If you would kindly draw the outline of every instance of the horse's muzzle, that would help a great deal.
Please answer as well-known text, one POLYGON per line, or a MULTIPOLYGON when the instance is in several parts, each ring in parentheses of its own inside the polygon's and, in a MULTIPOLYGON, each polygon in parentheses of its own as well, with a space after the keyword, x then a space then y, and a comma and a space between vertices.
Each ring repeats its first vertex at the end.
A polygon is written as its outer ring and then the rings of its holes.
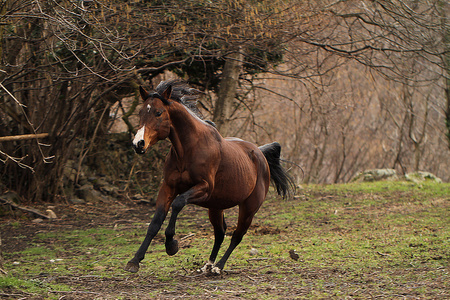
POLYGON ((144 140, 139 140, 135 145, 133 142, 133 147, 136 153, 139 154, 143 154, 145 153, 145 149, 144 148, 145 144, 144 140))

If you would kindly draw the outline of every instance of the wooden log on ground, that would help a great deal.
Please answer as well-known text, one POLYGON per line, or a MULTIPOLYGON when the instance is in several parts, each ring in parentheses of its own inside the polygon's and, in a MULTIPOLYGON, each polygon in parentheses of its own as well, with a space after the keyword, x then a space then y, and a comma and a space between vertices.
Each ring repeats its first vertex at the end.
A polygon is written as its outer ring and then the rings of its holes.
POLYGON ((15 209, 21 210, 32 214, 37 217, 39 217, 43 219, 49 219, 52 217, 48 214, 49 213, 45 214, 37 210, 32 208, 28 208, 23 206, 21 206, 7 199, 0 197, 0 203, 2 203, 10 206, 14 208, 15 209))
POLYGON ((13 141, 22 140, 35 139, 40 138, 44 138, 49 136, 49 133, 41 133, 39 134, 30 134, 11 136, 6 136, 0 137, 0 142, 13 141))

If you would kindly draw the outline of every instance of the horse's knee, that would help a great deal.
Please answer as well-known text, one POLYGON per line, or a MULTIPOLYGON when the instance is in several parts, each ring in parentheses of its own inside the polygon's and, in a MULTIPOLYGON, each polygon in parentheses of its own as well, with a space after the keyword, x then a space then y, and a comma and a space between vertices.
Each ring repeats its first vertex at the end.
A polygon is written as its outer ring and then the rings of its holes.
POLYGON ((187 203, 185 197, 181 195, 180 195, 173 201, 172 206, 172 212, 179 213, 184 207, 187 203))

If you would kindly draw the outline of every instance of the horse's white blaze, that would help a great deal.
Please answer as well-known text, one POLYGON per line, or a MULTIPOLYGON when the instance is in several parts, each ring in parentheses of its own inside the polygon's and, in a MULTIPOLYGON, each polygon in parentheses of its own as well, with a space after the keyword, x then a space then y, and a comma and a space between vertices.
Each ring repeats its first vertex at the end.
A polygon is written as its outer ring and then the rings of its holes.
POLYGON ((148 111, 149 113, 151 109, 151 105, 149 103, 147 106, 148 111))
POLYGON ((137 132, 134 138, 133 143, 136 146, 140 140, 144 140, 145 126, 142 126, 137 132))

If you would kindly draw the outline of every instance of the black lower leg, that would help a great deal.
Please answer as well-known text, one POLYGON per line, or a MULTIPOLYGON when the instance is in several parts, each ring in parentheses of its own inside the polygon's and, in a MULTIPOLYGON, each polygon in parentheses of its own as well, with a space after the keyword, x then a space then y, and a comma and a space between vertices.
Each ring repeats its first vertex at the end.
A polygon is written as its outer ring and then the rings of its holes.
POLYGON ((166 253, 169 255, 175 255, 178 251, 178 241, 173 238, 175 234, 176 221, 178 216, 178 215, 186 204, 186 201, 184 197, 180 195, 174 201, 172 205, 172 214, 168 225, 165 232, 166 238, 165 246, 166 248, 166 253))
POLYGON ((223 223, 222 227, 215 227, 214 230, 215 239, 214 244, 209 260, 210 262, 214 262, 216 260, 217 256, 217 255, 222 244, 225 236, 227 226, 224 219, 223 218, 223 223))
POLYGON ((233 234, 230 244, 229 248, 228 248, 223 256, 215 265, 215 267, 219 268, 221 270, 223 269, 226 262, 233 251, 239 244, 242 240, 244 234, 240 232, 235 231, 233 234))
POLYGON ((148 228, 146 236, 143 242, 134 256, 127 264, 124 269, 130 272, 137 272, 139 268, 139 262, 144 259, 147 250, 151 242, 154 237, 159 231, 166 216, 166 212, 165 212, 164 208, 158 208, 155 213, 151 222, 148 228))

